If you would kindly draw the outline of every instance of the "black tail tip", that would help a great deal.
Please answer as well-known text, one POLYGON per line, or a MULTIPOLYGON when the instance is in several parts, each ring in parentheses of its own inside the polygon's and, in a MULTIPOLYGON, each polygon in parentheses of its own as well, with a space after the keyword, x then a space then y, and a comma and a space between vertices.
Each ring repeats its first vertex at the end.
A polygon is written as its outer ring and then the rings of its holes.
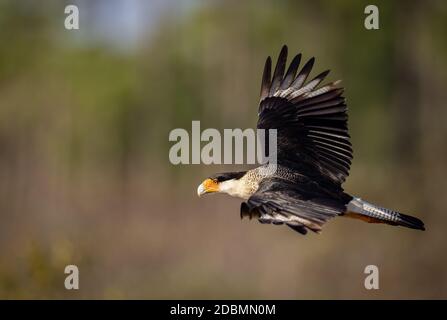
POLYGON ((425 226, 422 220, 418 219, 418 218, 403 214, 400 214, 399 217, 400 219, 399 224, 406 227, 423 231, 425 231, 425 226))

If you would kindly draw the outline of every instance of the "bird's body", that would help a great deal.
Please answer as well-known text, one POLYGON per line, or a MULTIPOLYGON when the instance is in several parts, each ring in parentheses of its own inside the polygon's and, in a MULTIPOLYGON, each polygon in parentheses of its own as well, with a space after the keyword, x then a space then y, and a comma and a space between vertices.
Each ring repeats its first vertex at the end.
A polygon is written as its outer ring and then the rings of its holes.
POLYGON ((304 177, 300 174, 284 166, 278 165, 280 166, 266 164, 248 171, 238 180, 228 180, 222 182, 220 188, 230 195, 236 197, 247 200, 257 191, 261 182, 267 178, 278 177, 294 183, 298 183, 299 179, 304 177))
POLYGON ((317 87, 329 72, 324 71, 306 84, 306 80, 313 66, 314 58, 310 59, 297 75, 301 54, 295 56, 286 72, 287 47, 283 46, 272 79, 270 57, 267 59, 262 80, 258 125, 259 129, 277 129, 276 163, 269 163, 248 171, 217 174, 207 179, 199 186, 198 194, 217 192, 225 193, 245 200, 241 205, 241 217, 257 218, 261 223, 285 224, 303 235, 309 230, 319 232, 326 221, 337 216, 345 216, 375 223, 383 223, 424 230, 424 225, 419 219, 370 204, 356 197, 351 196, 344 192, 342 185, 349 173, 352 157, 352 150, 347 124, 347 108, 342 94, 344 89, 337 87, 338 81, 317 87))

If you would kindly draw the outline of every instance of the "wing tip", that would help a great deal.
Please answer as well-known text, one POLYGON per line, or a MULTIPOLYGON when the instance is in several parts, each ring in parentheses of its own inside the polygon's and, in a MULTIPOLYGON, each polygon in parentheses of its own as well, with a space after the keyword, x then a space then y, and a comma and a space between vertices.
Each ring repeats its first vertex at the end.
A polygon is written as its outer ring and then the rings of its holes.
POLYGON ((261 84, 260 100, 262 100, 266 97, 267 97, 270 90, 272 80, 271 77, 271 71, 272 61, 271 56, 268 56, 265 62, 264 67, 261 84))
POLYGON ((288 51, 288 46, 285 44, 284 44, 281 49, 280 54, 280 56, 285 53, 286 55, 288 51))

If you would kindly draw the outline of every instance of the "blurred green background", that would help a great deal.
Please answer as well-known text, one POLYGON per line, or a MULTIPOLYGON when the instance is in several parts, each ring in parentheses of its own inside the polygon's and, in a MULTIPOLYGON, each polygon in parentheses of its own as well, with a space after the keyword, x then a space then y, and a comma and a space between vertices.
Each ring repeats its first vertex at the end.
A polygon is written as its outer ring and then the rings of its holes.
POLYGON ((447 6, 445 1, 374 1, 380 11, 380 30, 369 31, 364 28, 364 9, 371 1, 323 0, 305 1, 108 1, 0 1, 0 298, 364 298, 447 298, 447 142, 446 109, 447 57, 447 6), (328 222, 322 234, 303 237, 284 227, 267 226, 239 219, 239 200, 221 196, 197 198, 196 187, 207 175, 227 169, 238 171, 239 166, 170 165, 168 133, 178 127, 190 130, 192 120, 200 120, 203 128, 255 128, 261 72, 267 54, 276 58, 282 45, 287 44, 291 53, 302 52, 305 58, 316 57, 315 74, 330 67, 329 80, 343 79, 349 108, 354 160, 345 190, 372 202, 420 217, 426 224, 427 232, 364 223, 342 218, 328 222), (72 263, 80 268, 80 291, 67 291, 64 287, 64 267, 72 263), (80 12, 80 30, 70 31, 64 29, 64 6, 76 3, 80 12), (372 263, 380 268, 380 290, 367 291, 364 287, 364 268, 372 263))

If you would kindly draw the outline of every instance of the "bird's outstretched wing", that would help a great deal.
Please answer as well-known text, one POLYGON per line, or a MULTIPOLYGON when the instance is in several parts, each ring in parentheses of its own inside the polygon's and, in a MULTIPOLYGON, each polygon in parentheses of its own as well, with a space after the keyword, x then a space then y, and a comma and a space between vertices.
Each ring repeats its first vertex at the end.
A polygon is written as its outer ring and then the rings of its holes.
POLYGON ((258 125, 258 129, 277 129, 277 155, 278 163, 286 162, 293 167, 303 170, 309 175, 320 177, 338 185, 342 184, 348 175, 352 158, 352 150, 347 127, 347 109, 344 97, 342 97, 343 89, 337 87, 337 81, 319 87, 319 85, 330 71, 325 71, 306 83, 314 62, 314 58, 310 59, 297 74, 302 54, 295 55, 286 73, 287 47, 283 46, 272 78, 271 73, 271 58, 267 57, 262 80, 258 125))
POLYGON ((321 231, 322 225, 331 218, 343 213, 346 211, 346 201, 330 197, 324 195, 318 184, 311 181, 299 183, 293 183, 287 180, 276 177, 263 179, 257 191, 245 202, 241 206, 241 216, 257 217, 261 223, 285 224, 299 232, 305 234, 307 229, 317 232, 321 231))

